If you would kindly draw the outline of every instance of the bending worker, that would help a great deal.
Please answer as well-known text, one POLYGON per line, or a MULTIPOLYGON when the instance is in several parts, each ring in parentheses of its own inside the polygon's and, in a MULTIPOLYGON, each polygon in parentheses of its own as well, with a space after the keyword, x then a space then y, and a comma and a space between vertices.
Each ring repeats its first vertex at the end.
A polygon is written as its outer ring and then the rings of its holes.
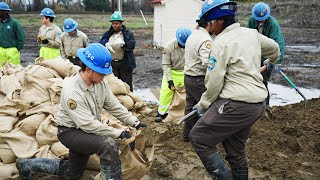
POLYGON ((63 31, 64 31, 61 36, 61 57, 64 59, 68 59, 75 65, 76 65, 80 66, 80 62, 81 62, 77 54, 77 50, 80 48, 85 48, 88 46, 89 42, 87 35, 81 31, 77 29, 78 25, 78 23, 71 18, 68 18, 64 20, 63 31))
POLYGON ((184 74, 183 70, 185 62, 184 51, 186 41, 189 36, 192 32, 189 28, 181 27, 176 32, 176 38, 168 42, 165 47, 163 51, 162 60, 163 77, 160 92, 159 105, 158 109, 158 113, 156 117, 155 122, 161 122, 167 116, 169 107, 173 98, 175 86, 180 87, 184 87, 184 74))
POLYGON ((111 16, 110 22, 112 23, 108 31, 104 33, 100 41, 100 43, 108 48, 111 53, 112 57, 112 66, 114 75, 130 86, 130 91, 133 91, 132 82, 133 69, 136 67, 135 57, 133 51, 135 47, 136 42, 133 33, 123 25, 123 20, 122 16, 119 11, 115 11, 111 16))
MULTIPOLYGON (((105 75, 112 73, 111 62, 111 56, 104 46, 98 43, 94 43, 85 48, 78 49, 77 54, 81 61, 80 70, 78 74, 68 79, 64 80, 59 109, 57 116, 58 132, 58 138, 61 143, 69 149, 69 160, 61 160, 40 158, 28 159, 19 159, 16 163, 22 179, 32 179, 32 172, 45 172, 60 176, 66 179, 80 179, 83 174, 90 155, 96 154, 100 157, 101 171, 102 179, 111 179, 118 180, 122 179, 118 147, 114 139, 121 138, 131 138, 130 133, 112 127, 102 123, 100 114, 103 108, 124 123, 129 125, 135 128, 146 127, 146 125, 142 123, 118 101, 109 88, 105 75)), ((131 144, 131 150, 135 146, 131 144)))
MULTIPOLYGON (((185 73, 184 81, 186 92, 186 102, 185 115, 192 111, 193 106, 199 102, 201 95, 205 92, 206 88, 204 84, 205 75, 207 70, 208 60, 209 53, 212 46, 213 40, 211 36, 213 34, 212 30, 212 26, 213 26, 211 22, 206 22, 201 19, 197 19, 198 26, 196 28, 189 37, 186 42, 185 51, 185 58, 184 75, 185 73)), ((198 119, 199 118, 195 118, 184 122, 183 139, 185 142, 189 142, 189 135, 192 128, 198 119)))
MULTIPOLYGON (((284 58, 285 48, 285 43, 283 35, 280 27, 276 19, 270 15, 270 8, 266 3, 260 2, 259 1, 252 9, 252 16, 249 20, 248 27, 254 29, 255 29, 260 33, 272 39, 277 42, 280 48, 280 53, 281 53, 278 60, 277 60, 276 64, 281 65, 282 62, 284 58)), ((263 77, 263 81, 267 89, 268 89, 268 82, 271 76, 272 70, 272 68, 269 68, 269 70, 262 72, 263 77)), ((270 114, 271 112, 269 105, 270 95, 269 90, 268 92, 268 96, 266 99, 267 106, 267 110, 270 114)), ((261 57, 261 66, 263 66, 268 62, 263 62, 268 58, 264 57, 261 57)))
POLYGON ((43 57, 45 59, 54 59, 60 56, 60 51, 61 41, 60 36, 62 32, 60 28, 52 22, 56 16, 55 16, 53 11, 49 8, 44 8, 41 12, 41 21, 43 25, 39 28, 39 32, 38 35, 37 40, 41 45, 39 57, 43 57))
POLYGON ((0 69, 4 63, 8 62, 14 64, 20 64, 20 51, 23 47, 25 42, 25 34, 22 28, 17 20, 13 18, 9 15, 9 11, 11 11, 10 7, 6 3, 2 2, 0 2, 0 69))
POLYGON ((275 41, 260 34, 255 30, 243 27, 235 21, 236 7, 236 3, 228 0, 219 0, 215 1, 207 0, 203 3, 201 20, 202 19, 213 24, 211 28, 212 32, 216 35, 208 59, 208 66, 205 79, 205 85, 207 89, 202 95, 200 100, 193 108, 201 118, 197 122, 191 131, 190 138, 192 146, 200 158, 212 179, 235 180, 243 180, 248 179, 248 163, 245 151, 245 145, 250 133, 252 125, 262 116, 265 111, 265 99, 267 96, 267 90, 263 83, 263 78, 259 71, 260 67, 260 56, 268 58, 271 63, 275 63, 280 54, 279 46, 275 41), (226 153, 226 159, 232 169, 232 175, 218 152, 216 146, 221 142, 226 153))

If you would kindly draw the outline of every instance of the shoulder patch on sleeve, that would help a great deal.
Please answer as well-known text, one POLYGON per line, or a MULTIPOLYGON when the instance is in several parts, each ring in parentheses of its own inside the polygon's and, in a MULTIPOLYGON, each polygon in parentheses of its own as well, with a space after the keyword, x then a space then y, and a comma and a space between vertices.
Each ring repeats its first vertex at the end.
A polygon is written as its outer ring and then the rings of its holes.
POLYGON ((70 110, 75 110, 77 108, 77 104, 75 100, 71 99, 70 98, 67 102, 67 105, 70 110))
POLYGON ((211 49, 212 45, 210 41, 207 41, 205 44, 206 48, 211 49))

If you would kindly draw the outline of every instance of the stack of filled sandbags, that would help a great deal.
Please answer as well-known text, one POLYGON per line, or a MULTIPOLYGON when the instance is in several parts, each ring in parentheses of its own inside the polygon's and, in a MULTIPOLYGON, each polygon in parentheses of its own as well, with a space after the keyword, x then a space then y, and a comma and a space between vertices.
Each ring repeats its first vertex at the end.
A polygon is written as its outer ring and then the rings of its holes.
MULTIPOLYGON (((72 64, 67 60, 58 59, 45 61, 41 58, 37 58, 35 65, 30 65, 25 68, 16 65, 6 64, 0 71, 0 179, 14 178, 18 176, 18 172, 15 165, 16 158, 30 158, 39 157, 43 158, 64 159, 68 158, 68 149, 61 144, 57 138, 57 126, 55 117, 58 111, 58 105, 60 101, 60 95, 64 78, 76 74, 80 68, 72 64)), ((123 105, 137 115, 148 113, 151 111, 141 99, 128 90, 125 83, 113 76, 113 74, 106 77, 109 83, 112 91, 123 105)), ((145 161, 144 166, 146 170, 149 170, 153 156, 154 149, 152 145, 148 145, 143 147, 143 152, 138 151, 145 161)), ((123 126, 120 121, 106 112, 103 112, 104 122, 114 127, 123 128, 128 128, 127 126, 123 126)), ((99 162, 97 156, 92 156, 87 166, 91 169, 99 170, 99 162)), ((122 156, 129 156, 127 151, 122 151, 122 156)), ((129 162, 122 162, 123 166, 129 162)), ((139 162, 138 166, 144 165, 139 162)), ((136 152, 128 152, 131 153, 138 153, 136 152)))

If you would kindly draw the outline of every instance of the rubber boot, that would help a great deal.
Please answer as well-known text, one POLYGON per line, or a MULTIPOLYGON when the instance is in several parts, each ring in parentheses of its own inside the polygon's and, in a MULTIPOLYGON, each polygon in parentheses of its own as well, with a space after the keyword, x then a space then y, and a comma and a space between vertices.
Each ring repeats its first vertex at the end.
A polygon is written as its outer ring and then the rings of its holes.
POLYGON ((233 180, 248 180, 248 167, 241 167, 233 169, 232 170, 232 174, 233 180))
POLYGON ((115 166, 102 166, 101 164, 101 174, 102 180, 122 180, 121 167, 121 165, 115 166))
POLYGON ((225 164, 223 160, 219 154, 217 153, 215 153, 205 161, 204 165, 207 171, 213 180, 232 180, 232 178, 231 174, 225 164))
POLYGON ((20 178, 20 179, 25 180, 33 180, 32 172, 41 172, 48 173, 54 175, 58 175, 60 160, 51 159, 43 158, 34 158, 32 159, 18 159, 16 162, 17 169, 19 170, 20 178))

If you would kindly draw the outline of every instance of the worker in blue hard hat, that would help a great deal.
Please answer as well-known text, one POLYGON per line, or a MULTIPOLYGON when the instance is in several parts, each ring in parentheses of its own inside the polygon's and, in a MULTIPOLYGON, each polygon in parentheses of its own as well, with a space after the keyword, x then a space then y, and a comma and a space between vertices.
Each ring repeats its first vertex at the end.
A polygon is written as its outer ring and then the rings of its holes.
POLYGON ((260 54, 269 59, 270 63, 275 63, 280 55, 280 50, 278 44, 273 40, 260 34, 255 30, 240 26, 235 20, 236 10, 236 3, 228 0, 206 0, 202 9, 203 13, 201 19, 212 23, 211 30, 215 35, 208 57, 208 64, 205 79, 205 84, 206 90, 202 95, 200 101, 192 108, 200 118, 193 127, 190 133, 190 138, 192 146, 201 160, 212 179, 237 180, 248 179, 248 162, 245 149, 246 142, 250 134, 251 128, 256 121, 262 116, 266 109, 265 100, 267 96, 267 90, 263 83, 263 79, 260 73, 260 54), (217 145, 221 143, 226 153, 225 159, 231 168, 231 173, 217 150, 217 145))
POLYGON ((164 120, 168 114, 169 107, 172 101, 174 95, 174 91, 177 86, 179 90, 184 89, 184 74, 183 70, 185 62, 184 52, 185 44, 188 38, 192 32, 189 28, 182 27, 176 30, 176 37, 167 43, 163 50, 162 61, 163 77, 160 92, 159 105, 158 109, 158 113, 156 117, 155 122, 162 122, 163 118, 164 120))
POLYGON ((130 86, 130 91, 133 91, 133 87, 132 83, 133 79, 133 70, 136 66, 135 57, 133 51, 135 47, 136 43, 134 35, 123 23, 123 19, 122 15, 119 11, 115 11, 111 16, 110 21, 111 25, 108 31, 104 33, 100 41, 102 45, 106 46, 111 53, 112 57, 112 66, 114 75, 130 86))
MULTIPOLYGON (((118 146, 115 139, 128 139, 132 137, 129 132, 111 127, 101 122, 101 113, 103 109, 124 123, 138 129, 147 126, 142 123, 118 101, 110 89, 107 81, 104 77, 112 72, 111 61, 111 55, 105 47, 98 43, 93 43, 86 47, 78 49, 77 54, 81 61, 79 73, 74 76, 64 80, 61 95, 59 110, 56 117, 58 126, 58 138, 61 143, 69 149, 69 155, 68 160, 62 160, 41 158, 25 159, 17 159, 16 164, 22 179, 32 179, 32 172, 44 172, 60 176, 66 179, 80 179, 83 174, 90 156, 96 154, 100 157, 101 173, 102 179, 113 179, 118 180, 122 179, 121 165, 118 146)), ((132 151, 134 148, 134 143, 129 144, 132 151)))
POLYGON ((60 52, 61 40, 60 36, 62 32, 60 28, 56 25, 53 22, 54 18, 56 17, 53 10, 49 8, 45 8, 40 12, 42 25, 39 29, 37 40, 41 45, 39 56, 39 57, 43 57, 45 59, 54 59, 58 57, 60 57, 60 52))
POLYGON ((80 62, 81 62, 77 54, 77 50, 80 48, 84 48, 88 46, 89 44, 89 40, 86 34, 76 28, 78 28, 78 23, 74 20, 72 18, 68 18, 64 20, 63 29, 64 32, 61 35, 61 46, 60 50, 61 52, 61 56, 63 59, 67 59, 71 61, 74 65, 76 65, 80 66, 80 62))
POLYGON ((4 2, 0 2, 0 67, 1 67, 7 62, 14 64, 20 64, 20 51, 23 47, 25 42, 25 34, 21 26, 17 20, 9 15, 10 9, 9 5, 4 2))
MULTIPOLYGON (((277 68, 280 68, 280 66, 284 58, 285 48, 285 43, 281 28, 280 27, 277 21, 274 17, 270 15, 271 11, 269 5, 263 2, 258 2, 252 9, 252 15, 249 20, 248 27, 254 29, 255 29, 260 33, 276 41, 279 45, 281 54, 279 58, 276 63, 277 68)), ((267 89, 268 89, 268 81, 271 77, 272 71, 273 68, 269 68, 269 70, 264 70, 266 71, 261 72, 263 76, 264 79, 264 83, 267 89)), ((267 111, 268 113, 266 114, 268 118, 272 118, 272 116, 271 109, 269 105, 270 95, 269 90, 268 92, 268 96, 266 99, 267 107, 267 111)), ((261 66, 264 66, 268 61, 265 57, 261 57, 261 66)))

